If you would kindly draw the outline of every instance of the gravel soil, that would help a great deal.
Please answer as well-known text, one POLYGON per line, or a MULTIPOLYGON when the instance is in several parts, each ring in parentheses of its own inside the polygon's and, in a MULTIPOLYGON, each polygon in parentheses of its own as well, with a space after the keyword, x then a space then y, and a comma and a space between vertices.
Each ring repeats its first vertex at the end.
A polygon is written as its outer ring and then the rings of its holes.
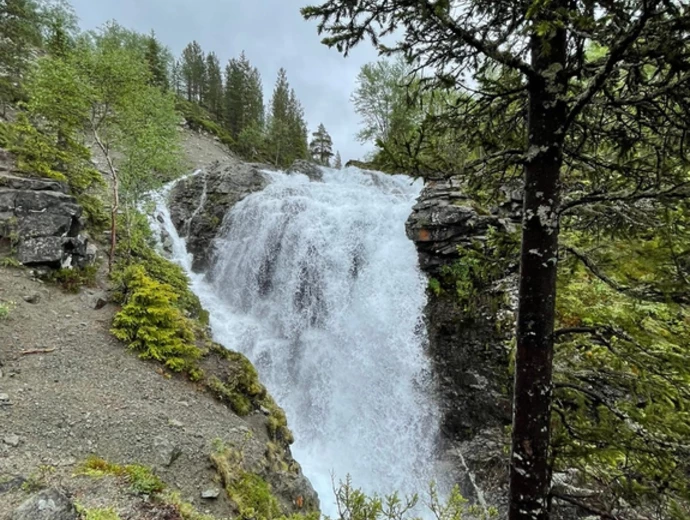
MULTIPOLYGON (((189 381, 166 374, 155 364, 141 361, 110 335, 109 328, 116 308, 110 304, 96 311, 96 302, 105 295, 102 288, 85 289, 81 294, 70 294, 36 280, 27 269, 0 268, 0 302, 11 307, 10 314, 0 321, 0 520, 9 520, 11 511, 28 496, 18 485, 24 479, 58 480, 71 495, 103 501, 102 493, 94 495, 87 490, 99 486, 88 479, 71 477, 78 464, 91 454, 122 464, 139 463, 151 466, 166 483, 182 492, 183 498, 219 517, 226 516, 230 510, 222 494, 217 500, 202 500, 199 495, 204 490, 218 486, 209 459, 214 438, 241 444, 257 418, 240 418, 189 381)), ((150 517, 125 515, 122 519, 150 517)))

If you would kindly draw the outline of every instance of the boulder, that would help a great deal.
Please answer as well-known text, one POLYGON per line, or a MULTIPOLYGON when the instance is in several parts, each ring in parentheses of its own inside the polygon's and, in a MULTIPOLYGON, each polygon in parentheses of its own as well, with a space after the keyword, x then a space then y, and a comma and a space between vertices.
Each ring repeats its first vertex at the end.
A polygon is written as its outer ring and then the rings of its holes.
POLYGON ((186 178, 177 183, 171 191, 169 206, 172 221, 181 236, 186 238, 188 251, 194 255, 193 270, 200 271, 205 269, 209 263, 212 243, 227 212, 237 203, 252 193, 262 190, 269 182, 262 170, 270 168, 266 165, 243 163, 231 158, 226 161, 214 163, 208 170, 186 178))
POLYGON ((484 240, 489 227, 507 228, 504 221, 483 211, 467 196, 461 191, 460 182, 452 178, 448 180, 429 182, 424 189, 406 225, 407 236, 416 243, 420 261, 420 267, 429 274, 436 274, 440 267, 448 265, 458 258, 458 247, 470 245, 474 240, 484 240))
POLYGON ((87 240, 81 237, 41 236, 20 239, 17 250, 17 259, 23 264, 29 266, 44 266, 55 268, 84 267, 87 263, 87 240))
POLYGON ((321 167, 314 163, 306 160, 298 159, 286 170, 286 173, 291 174, 297 173, 306 175, 311 181, 320 182, 323 180, 323 171, 321 167))
POLYGON ((12 520, 78 520, 78 515, 73 503, 65 494, 55 488, 51 488, 42 491, 31 497, 19 506, 12 515, 12 520))
POLYGON ((84 224, 82 218, 83 210, 74 197, 68 194, 68 186, 64 183, 48 179, 21 177, 14 174, 11 156, 6 152, 0 149, 0 246, 4 245, 5 253, 16 253, 19 261, 25 265, 55 268, 65 268, 73 266, 84 266, 92 262, 95 257, 93 248, 81 234, 84 224))

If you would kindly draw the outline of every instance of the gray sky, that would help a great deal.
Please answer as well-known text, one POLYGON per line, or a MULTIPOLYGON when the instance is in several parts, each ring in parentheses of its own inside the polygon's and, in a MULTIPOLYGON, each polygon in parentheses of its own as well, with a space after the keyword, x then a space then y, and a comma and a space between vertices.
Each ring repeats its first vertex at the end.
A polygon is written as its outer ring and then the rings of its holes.
POLYGON ((295 90, 305 109, 307 121, 311 132, 322 122, 334 140, 334 150, 340 150, 343 161, 362 158, 373 146, 361 146, 354 137, 359 127, 359 119, 349 100, 359 70, 363 64, 378 59, 371 45, 363 44, 345 59, 337 51, 321 45, 315 23, 306 21, 299 15, 299 8, 308 3, 317 4, 316 0, 72 0, 83 29, 93 29, 113 18, 127 28, 146 33, 153 29, 161 41, 178 57, 187 43, 197 40, 206 52, 215 51, 224 66, 228 59, 239 55, 243 49, 252 64, 259 69, 264 84, 265 100, 268 104, 278 70, 281 66, 286 68, 289 82, 295 90))

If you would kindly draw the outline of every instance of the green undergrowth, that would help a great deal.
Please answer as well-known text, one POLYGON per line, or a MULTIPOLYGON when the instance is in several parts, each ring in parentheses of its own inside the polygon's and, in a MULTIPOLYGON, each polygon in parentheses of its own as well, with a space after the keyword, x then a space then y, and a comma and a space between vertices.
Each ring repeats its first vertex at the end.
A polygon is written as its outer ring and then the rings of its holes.
POLYGON ((235 150, 236 144, 230 133, 214 120, 210 113, 196 103, 188 101, 182 98, 177 98, 176 103, 176 110, 182 114, 190 128, 195 131, 204 131, 218 138, 220 142, 228 146, 231 150, 235 150))
POLYGON ((77 506, 77 510, 80 515, 81 520, 121 520, 121 518, 117 512, 113 508, 109 507, 105 508, 96 508, 90 509, 77 506))
POLYGON ((152 236, 145 217, 138 213, 133 215, 125 222, 123 217, 121 229, 125 230, 118 247, 118 260, 111 276, 114 299, 123 306, 115 316, 112 331, 115 336, 126 343, 144 359, 151 359, 161 362, 172 371, 188 373, 193 380, 202 377, 197 364, 203 353, 197 345, 197 339, 203 335, 203 328, 208 322, 208 315, 202 308, 198 298, 189 288, 189 281, 181 267, 163 258, 154 251, 152 236))
POLYGON ((429 290, 437 297, 446 294, 452 294, 456 302, 462 309, 470 320, 483 313, 495 316, 499 310, 506 307, 506 296, 503 290, 494 291, 491 287, 516 269, 519 252, 519 241, 517 236, 494 228, 490 228, 484 241, 475 240, 470 246, 458 246, 458 259, 450 265, 443 266, 438 277, 429 279, 429 290))
POLYGON ((232 446, 228 446, 221 441, 216 441, 210 458, 221 480, 227 495, 242 519, 271 520, 283 517, 278 500, 273 494, 270 485, 260 476, 246 471, 243 467, 243 461, 244 457, 242 451, 232 446))
POLYGON ((71 293, 79 293, 82 287, 95 287, 97 282, 97 278, 99 267, 96 263, 82 268, 61 269, 49 272, 43 279, 48 282, 56 284, 66 292, 71 293))
POLYGON ((130 491, 136 494, 149 495, 162 492, 165 488, 165 484, 157 477, 150 468, 139 464, 121 465, 110 462, 102 458, 94 456, 89 456, 77 469, 76 474, 93 477, 99 477, 112 476, 121 478, 129 485, 130 491))
POLYGON ((289 445, 294 441, 292 433, 288 427, 285 412, 277 404, 260 382, 256 369, 248 359, 240 353, 230 351, 217 344, 211 344, 211 351, 226 361, 228 370, 222 379, 215 376, 209 377, 207 384, 219 400, 227 403, 238 415, 243 416, 247 415, 253 411, 262 409, 268 413, 267 422, 267 427, 270 438, 284 445, 289 445))
POLYGON ((185 373, 189 378, 202 384, 219 400, 225 403, 241 416, 263 409, 267 414, 266 427, 271 440, 286 446, 294 442, 284 411, 277 405, 260 382, 257 371, 249 360, 241 354, 229 351, 211 341, 208 330, 208 312, 203 309, 198 298, 189 287, 189 279, 181 267, 159 255, 155 250, 153 238, 146 217, 138 213, 123 219, 120 227, 123 231, 118 249, 118 260, 111 276, 114 300, 122 306, 114 318, 112 332, 116 337, 124 342, 142 358, 158 361, 172 371, 185 373), (202 368, 204 358, 213 354, 224 361, 221 367, 212 366, 207 375, 202 368))
POLYGON ((84 211, 84 217, 90 231, 99 232, 105 229, 108 219, 100 194, 106 185, 103 176, 91 163, 91 152, 86 146, 68 133, 61 133, 56 129, 42 128, 31 122, 26 113, 20 112, 15 122, 0 122, 0 147, 5 148, 16 157, 16 173, 31 177, 46 178, 66 183, 84 211))
MULTIPOLYGON (((149 467, 137 464, 123 465, 113 463, 96 456, 90 456, 78 467, 75 475, 96 478, 102 478, 107 476, 116 477, 129 486, 130 492, 144 497, 167 515, 160 518, 172 518, 184 520, 217 520, 212 516, 200 513, 189 503, 183 500, 178 492, 170 489, 149 467)), ((82 520, 120 520, 117 514, 111 507, 92 509, 78 508, 82 520)))

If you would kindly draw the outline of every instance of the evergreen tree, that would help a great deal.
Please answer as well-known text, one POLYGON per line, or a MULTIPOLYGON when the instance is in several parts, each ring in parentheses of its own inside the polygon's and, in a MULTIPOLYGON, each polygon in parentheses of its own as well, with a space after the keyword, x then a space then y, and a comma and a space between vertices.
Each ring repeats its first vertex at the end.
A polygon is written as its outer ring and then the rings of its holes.
POLYGON ((226 67, 226 79, 224 101, 224 105, 225 115, 224 119, 226 127, 234 139, 238 139, 237 138, 246 124, 244 99, 246 98, 245 90, 247 86, 243 71, 242 60, 245 58, 243 53, 239 59, 232 58, 226 67))
MULTIPOLYGON (((672 201, 687 197, 688 135, 690 84, 688 77, 690 11, 685 2, 654 0, 607 2, 468 0, 462 2, 394 0, 382 3, 359 0, 329 0, 301 11, 308 19, 319 19, 319 30, 328 34, 323 42, 345 53, 367 37, 382 53, 403 55, 409 63, 434 70, 425 77, 424 88, 453 93, 453 102, 420 129, 428 130, 445 126, 457 145, 471 152, 460 168, 469 186, 504 182, 521 174, 524 195, 517 322, 509 513, 510 520, 547 520, 554 497, 599 516, 619 519, 618 506, 626 500, 639 500, 639 489, 657 503, 662 518, 687 517, 687 485, 679 475, 688 473, 687 430, 665 422, 662 429, 647 418, 658 404, 649 405, 637 384, 641 364, 621 375, 625 390, 603 386, 601 379, 583 378, 553 386, 554 342, 559 337, 590 335, 589 347, 619 354, 622 342, 646 352, 651 351, 611 325, 589 327, 592 321, 569 322, 563 330, 554 330, 561 225, 569 225, 581 233, 595 222, 612 234, 632 226, 620 223, 650 206, 649 212, 664 216, 677 210, 672 201), (584 446, 579 423, 568 422, 562 405, 555 417, 551 415, 554 391, 563 403, 588 410, 576 419, 593 425, 589 433, 601 434, 593 444, 612 448, 605 455, 589 450, 580 461, 578 476, 596 488, 592 495, 560 493, 551 489, 551 426, 559 421, 575 439, 570 449, 577 454, 584 446), (601 480, 605 472, 589 471, 594 460, 613 467, 610 480, 601 480), (399 43, 379 43, 394 28, 403 35, 399 43), (671 453, 664 468, 658 466, 659 455, 671 453), (601 437, 602 425, 616 426, 601 437), (622 438, 627 446, 613 443, 622 438)), ((639 282, 628 286, 605 274, 592 258, 571 247, 571 253, 594 276, 616 292, 686 305, 688 301, 677 292, 639 282)), ((437 165, 417 162, 418 170, 430 177, 442 170, 437 165)), ((666 344, 667 358, 676 349, 666 344)), ((602 363, 599 370, 609 370, 610 364, 602 363)), ((619 368, 627 359, 618 355, 619 368)), ((608 313, 613 324, 619 317, 608 313)), ((670 373, 662 368, 658 378, 670 373)), ((410 152, 418 153, 412 140, 410 152)), ((682 391, 687 397, 687 378, 682 391)))
POLYGON ((246 121, 246 127, 255 127, 259 129, 263 129, 264 125, 265 110, 263 98, 263 87, 261 78, 258 69, 254 67, 249 70, 246 94, 245 103, 247 114, 246 121))
POLYGON ((239 58, 230 60, 226 69, 225 108, 225 123, 233 138, 237 139, 242 131, 250 127, 263 128, 264 111, 262 85, 259 73, 256 68, 252 68, 243 51, 239 58))
POLYGON ((206 70, 204 54, 198 42, 194 41, 184 49, 181 60, 180 67, 180 73, 186 94, 187 100, 202 103, 204 102, 203 97, 205 91, 206 79, 206 70))
POLYGON ((289 159, 285 159, 290 153, 290 92, 285 69, 281 68, 279 71, 278 76, 271 101, 270 118, 268 128, 268 143, 271 160, 277 165, 282 165, 289 164, 289 159))
POLYGON ((170 73, 170 83, 172 91, 177 95, 182 96, 184 92, 183 87, 183 79, 181 69, 181 62, 178 60, 173 60, 172 63, 170 73))
POLYGON ((146 43, 145 56, 151 75, 151 84, 160 88, 165 91, 169 89, 168 68, 166 58, 163 48, 157 39, 153 30, 148 37, 146 43))
POLYGON ((218 120, 222 120, 223 116, 223 83, 222 74, 219 61, 215 53, 211 52, 206 56, 206 72, 207 76, 206 91, 204 96, 206 105, 208 109, 218 120))
POLYGON ((340 155, 339 151, 337 151, 335 157, 333 167, 333 168, 338 169, 342 169, 343 166, 342 163, 341 155, 340 155))
MULTIPOLYGON (((311 156, 314 161, 323 166, 330 166, 330 160, 333 155, 332 146, 332 140, 325 128, 323 124, 320 124, 316 132, 312 134, 312 140, 309 146, 311 156)), ((335 160, 340 161, 339 154, 335 160)))
POLYGON ((73 49, 79 30, 78 25, 78 20, 73 8, 65 1, 54 1, 50 3, 43 5, 40 13, 46 50, 51 54, 55 56, 66 57, 68 53, 73 49))
POLYGON ((20 82, 27 69, 31 52, 41 42, 40 19, 37 3, 33 0, 3 0, 0 4, 0 101, 3 105, 3 111, 6 104, 17 100, 21 93, 20 82))
POLYGON ((297 159, 308 159, 309 155, 308 138, 308 130, 304 115, 304 110, 296 95, 294 89, 291 89, 288 104, 287 127, 288 125, 288 152, 285 156, 285 160, 284 165, 289 165, 297 159))

